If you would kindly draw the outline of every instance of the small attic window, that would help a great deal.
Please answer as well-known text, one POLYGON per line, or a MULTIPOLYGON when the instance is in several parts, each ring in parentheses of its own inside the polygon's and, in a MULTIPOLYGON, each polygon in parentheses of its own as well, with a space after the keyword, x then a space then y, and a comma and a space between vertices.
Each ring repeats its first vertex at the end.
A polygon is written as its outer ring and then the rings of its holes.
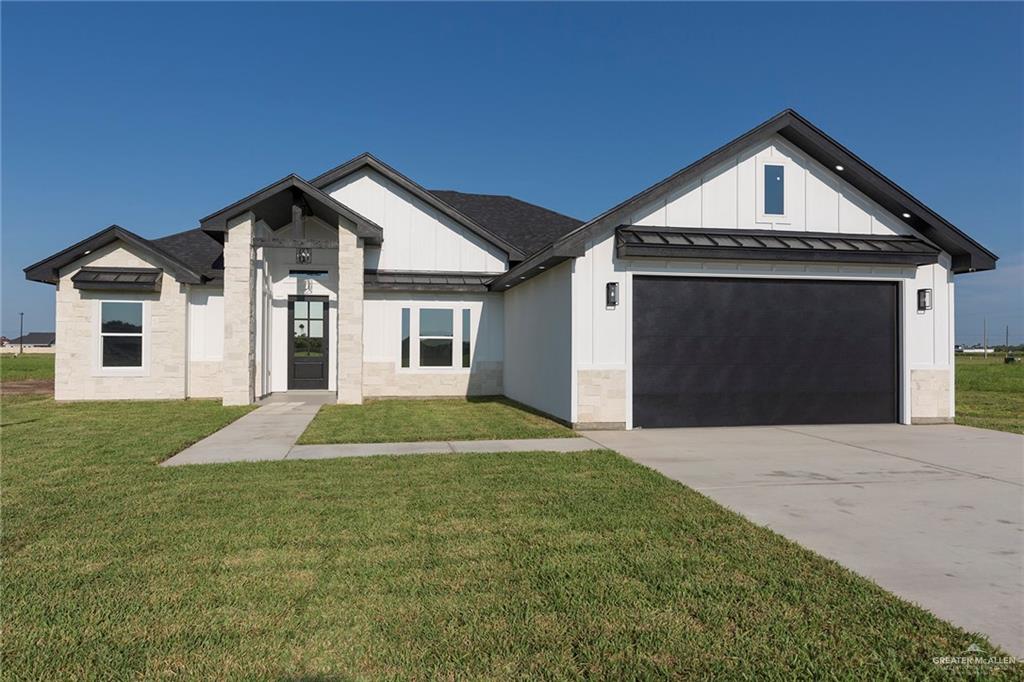
POLYGON ((773 164, 764 164, 764 215, 784 215, 784 166, 773 164))

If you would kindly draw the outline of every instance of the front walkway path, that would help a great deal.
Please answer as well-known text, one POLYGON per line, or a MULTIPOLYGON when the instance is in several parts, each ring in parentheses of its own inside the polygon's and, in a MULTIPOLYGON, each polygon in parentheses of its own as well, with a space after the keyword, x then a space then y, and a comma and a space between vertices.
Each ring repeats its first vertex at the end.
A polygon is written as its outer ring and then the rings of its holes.
POLYGON ((394 443, 296 445, 297 440, 312 421, 321 405, 334 403, 335 393, 321 391, 293 392, 265 399, 259 408, 235 421, 217 432, 164 461, 160 466, 293 459, 319 459, 384 455, 449 453, 546 451, 569 452, 602 449, 598 444, 586 438, 557 438, 510 440, 444 441, 394 443))

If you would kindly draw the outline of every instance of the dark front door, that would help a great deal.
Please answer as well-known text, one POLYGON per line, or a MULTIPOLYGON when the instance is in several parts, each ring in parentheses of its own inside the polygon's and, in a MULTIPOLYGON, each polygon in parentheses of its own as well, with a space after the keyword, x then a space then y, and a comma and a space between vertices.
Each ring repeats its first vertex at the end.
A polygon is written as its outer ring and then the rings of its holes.
POLYGON ((288 389, 328 389, 329 344, 328 297, 313 296, 289 296, 288 389))
POLYGON ((705 426, 892 422, 896 420, 898 376, 897 295, 896 284, 869 282, 714 278, 635 277, 633 287, 633 424, 644 427, 705 426))

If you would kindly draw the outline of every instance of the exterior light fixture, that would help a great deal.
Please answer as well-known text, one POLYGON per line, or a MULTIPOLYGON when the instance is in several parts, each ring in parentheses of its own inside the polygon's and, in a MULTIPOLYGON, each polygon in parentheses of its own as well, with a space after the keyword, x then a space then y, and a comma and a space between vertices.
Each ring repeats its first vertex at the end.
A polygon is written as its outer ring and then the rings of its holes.
POLYGON ((903 212, 902 214, 902 218, 907 219, 911 218, 911 214, 907 212, 903 212))
POLYGON ((546 266, 539 266, 539 270, 543 270, 546 269, 546 266))
POLYGON ((520 276, 519 278, 520 280, 524 280, 527 278, 524 276, 520 276))
POLYGON ((295 255, 297 264, 310 264, 312 260, 312 248, 296 248, 295 255))
POLYGON ((835 170, 841 172, 844 170, 844 166, 836 164, 838 165, 835 166, 835 170))
POLYGON ((608 282, 606 285, 606 307, 614 307, 618 305, 619 299, 619 290, 617 282, 608 282))
POLYGON ((917 294, 917 305, 918 313, 933 309, 933 291, 929 288, 925 288, 923 289, 918 289, 917 294))

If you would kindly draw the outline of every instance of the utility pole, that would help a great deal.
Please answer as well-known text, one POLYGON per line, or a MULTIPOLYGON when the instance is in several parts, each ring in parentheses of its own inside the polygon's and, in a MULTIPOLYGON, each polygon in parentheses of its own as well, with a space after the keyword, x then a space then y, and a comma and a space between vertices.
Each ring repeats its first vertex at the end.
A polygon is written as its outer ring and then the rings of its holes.
POLYGON ((988 354, 987 335, 987 318, 983 318, 983 357, 987 359, 988 354))
POLYGON ((19 327, 19 356, 23 354, 23 342, 24 334, 23 319, 24 313, 22 312, 18 314, 20 318, 19 327))

